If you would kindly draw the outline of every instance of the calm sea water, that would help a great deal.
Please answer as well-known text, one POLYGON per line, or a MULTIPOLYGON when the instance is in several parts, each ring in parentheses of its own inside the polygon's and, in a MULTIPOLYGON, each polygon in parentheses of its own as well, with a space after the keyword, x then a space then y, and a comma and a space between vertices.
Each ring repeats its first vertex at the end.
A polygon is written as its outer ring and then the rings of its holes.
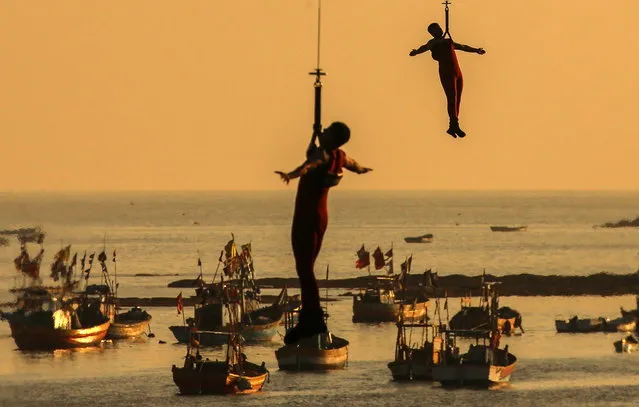
MULTIPOLYGON (((494 405, 497 401, 516 406, 539 405, 635 405, 639 394, 639 355, 615 355, 612 344, 622 334, 557 335, 553 323, 556 316, 583 315, 617 317, 620 305, 630 309, 635 304, 633 297, 503 297, 501 302, 522 311, 526 335, 506 340, 520 361, 511 386, 500 391, 444 390, 428 383, 403 385, 392 382, 386 363, 393 358, 395 331, 394 324, 352 325, 350 297, 329 304, 331 330, 351 341, 348 369, 322 374, 292 374, 277 371, 274 351, 282 341, 269 346, 252 346, 246 349, 250 360, 266 363, 273 374, 262 395, 243 397, 179 397, 171 377, 171 365, 181 363, 185 348, 174 344, 168 326, 182 322, 173 308, 150 308, 156 339, 119 342, 88 350, 26 353, 16 350, 7 323, 0 323, 0 406, 54 404, 59 405, 208 405, 215 403, 239 405, 465 405, 494 405)), ((398 259, 413 253, 415 272, 430 266, 441 274, 480 274, 482 269, 497 275, 527 272, 541 274, 630 273, 639 265, 639 229, 593 229, 591 225, 639 215, 639 192, 360 192, 335 190, 330 199, 330 223, 317 271, 330 264, 332 278, 348 277, 362 273, 354 270, 355 252, 363 242, 373 250, 378 244, 386 251, 392 243, 398 259), (529 225, 526 233, 491 233, 489 225, 529 225), (433 244, 405 245, 403 236, 434 233, 433 244)), ((170 280, 195 276, 198 252, 207 276, 213 276, 220 249, 233 232, 239 242, 252 242, 258 276, 294 276, 289 237, 294 191, 290 189, 282 192, 27 194, 0 194, 0 229, 39 224, 47 232, 45 266, 61 244, 72 244, 75 251, 101 250, 105 240, 108 250, 117 249, 120 294, 124 296, 176 295, 180 290, 165 288, 170 280), (138 273, 161 274, 156 277, 134 277, 138 273)), ((12 299, 8 291, 17 275, 11 263, 19 248, 13 241, 10 247, 0 248, 0 302, 12 299)), ((337 297, 341 290, 333 290, 330 294, 337 297)))

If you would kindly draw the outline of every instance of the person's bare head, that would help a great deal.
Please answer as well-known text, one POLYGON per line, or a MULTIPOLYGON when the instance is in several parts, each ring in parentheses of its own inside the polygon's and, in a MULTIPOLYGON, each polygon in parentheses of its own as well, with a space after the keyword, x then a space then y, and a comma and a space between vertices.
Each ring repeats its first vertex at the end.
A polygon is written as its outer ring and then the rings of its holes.
POLYGON ((325 128, 321 135, 319 137, 319 143, 322 148, 326 150, 333 150, 340 147, 348 142, 350 138, 350 131, 349 127, 345 124, 341 122, 333 122, 329 127, 325 128))
POLYGON ((427 31, 435 38, 439 38, 443 37, 444 33, 443 29, 441 27, 438 23, 432 23, 427 27, 427 31))

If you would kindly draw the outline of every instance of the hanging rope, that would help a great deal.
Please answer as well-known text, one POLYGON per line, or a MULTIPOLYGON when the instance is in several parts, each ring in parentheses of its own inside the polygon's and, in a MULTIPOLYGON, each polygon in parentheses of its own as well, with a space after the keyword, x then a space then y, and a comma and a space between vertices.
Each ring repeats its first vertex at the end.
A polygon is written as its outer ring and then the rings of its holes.
POLYGON ((451 3, 447 0, 441 4, 445 5, 445 31, 443 36, 446 37, 447 34, 448 36, 448 37, 452 39, 452 36, 450 35, 449 28, 449 6, 451 3))

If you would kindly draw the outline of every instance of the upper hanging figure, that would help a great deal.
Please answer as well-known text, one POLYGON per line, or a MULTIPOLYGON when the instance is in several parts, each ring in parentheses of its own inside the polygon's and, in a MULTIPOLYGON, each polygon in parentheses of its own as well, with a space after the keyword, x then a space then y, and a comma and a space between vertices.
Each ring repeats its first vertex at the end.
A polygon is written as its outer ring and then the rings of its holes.
POLYGON ((454 42, 448 32, 448 6, 446 6, 446 15, 447 29, 445 33, 438 23, 433 23, 428 26, 427 31, 434 37, 425 44, 416 49, 411 50, 409 56, 414 56, 430 50, 432 54, 432 58, 439 62, 439 76, 445 92, 447 100, 447 107, 450 123, 447 132, 454 138, 458 137, 463 138, 466 134, 460 129, 458 117, 461 98, 463 87, 463 78, 461 70, 457 60, 455 49, 475 53, 482 55, 486 53, 483 48, 475 48, 454 42), (450 38, 445 38, 447 33, 450 38))

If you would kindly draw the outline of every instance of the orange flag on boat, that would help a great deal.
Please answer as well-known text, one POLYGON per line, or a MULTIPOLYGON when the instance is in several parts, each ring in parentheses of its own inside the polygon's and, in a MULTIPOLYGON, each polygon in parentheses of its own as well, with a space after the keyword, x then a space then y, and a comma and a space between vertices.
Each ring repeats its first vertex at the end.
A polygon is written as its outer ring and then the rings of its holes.
POLYGON ((179 316, 183 311, 183 300, 182 293, 180 292, 176 299, 177 301, 177 312, 179 316))
POLYGON ((375 269, 375 270, 379 270, 383 268, 385 266, 385 262, 384 255, 380 247, 378 245, 378 247, 373 254, 375 269))

